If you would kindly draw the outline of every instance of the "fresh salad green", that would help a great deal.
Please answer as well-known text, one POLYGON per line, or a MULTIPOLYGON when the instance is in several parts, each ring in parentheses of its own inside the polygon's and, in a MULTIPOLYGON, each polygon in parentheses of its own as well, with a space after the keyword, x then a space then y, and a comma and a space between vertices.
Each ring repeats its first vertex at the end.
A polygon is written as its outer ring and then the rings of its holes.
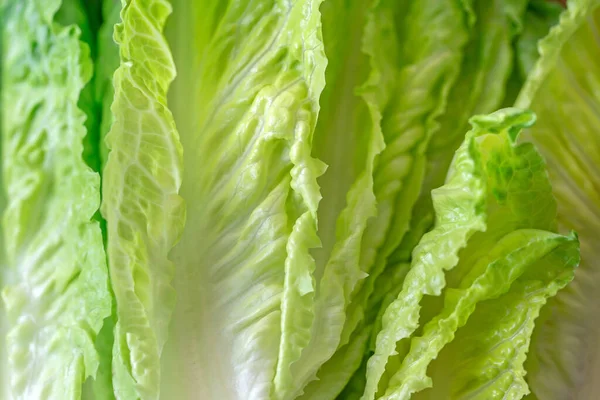
POLYGON ((600 391, 599 259, 600 211, 600 0, 448 0, 0 0, 1 55, 0 278, 3 306, 0 316, 0 399, 29 400, 398 400, 481 399, 594 400, 600 391))

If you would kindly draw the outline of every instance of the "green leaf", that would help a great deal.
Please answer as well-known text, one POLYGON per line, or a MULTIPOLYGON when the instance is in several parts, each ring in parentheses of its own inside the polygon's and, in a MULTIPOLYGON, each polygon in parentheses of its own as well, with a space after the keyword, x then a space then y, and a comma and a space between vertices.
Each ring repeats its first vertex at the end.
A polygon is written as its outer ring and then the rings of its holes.
POLYGON ((120 49, 120 65, 113 76, 114 98, 111 109, 115 120, 106 138, 110 151, 103 175, 103 194, 102 213, 107 222, 107 249, 112 286, 116 300, 117 320, 114 335, 113 366, 114 388, 117 398, 132 399, 158 399, 160 380, 160 356, 167 337, 168 327, 175 301, 175 293, 171 285, 175 269, 167 255, 181 234, 185 216, 183 201, 177 194, 181 183, 182 150, 171 112, 167 107, 166 93, 175 75, 174 65, 162 30, 172 7, 164 0, 123 2, 121 14, 122 23, 115 27, 115 37, 120 49))
MULTIPOLYGON (((445 98, 458 70, 454 64, 460 57, 466 37, 452 30, 463 28, 463 10, 461 5, 451 3, 422 9, 417 1, 400 4, 383 1, 371 5, 364 3, 325 3, 323 10, 325 29, 325 49, 330 62, 326 82, 332 82, 331 91, 325 88, 323 108, 315 131, 325 140, 316 143, 316 153, 333 167, 323 177, 324 200, 318 214, 326 219, 319 227, 319 236, 323 238, 324 249, 316 254, 323 259, 329 254, 317 291, 316 316, 310 342, 299 361, 292 368, 300 383, 314 379, 316 368, 323 364, 317 374, 319 381, 310 385, 306 394, 310 398, 334 370, 338 376, 349 377, 360 365, 362 352, 347 350, 364 347, 364 329, 371 329, 364 316, 369 311, 367 301, 384 266, 385 257, 400 241, 407 229, 411 210, 423 179, 425 144, 437 127, 434 120, 445 106, 445 98), (414 39, 424 30, 438 30, 436 38, 423 47, 414 46, 414 39), (335 241, 327 230, 339 212, 335 241), (339 192, 344 192, 349 187, 345 208, 340 212, 339 192), (355 97, 346 100, 345 92, 358 86, 355 97), (410 20, 415 26, 409 29, 404 25, 410 20), (340 38, 352 37, 339 46, 340 38), (351 20, 350 28, 339 22, 351 20), (361 49, 366 57, 355 54, 361 49), (342 150, 336 142, 345 144, 342 150), (344 57, 344 48, 350 49, 344 57), (353 112, 344 112, 349 106, 353 112), (335 156, 341 150, 343 157, 335 156)), ((335 386, 318 394, 331 399, 342 389, 335 386)), ((368 319, 374 322, 377 311, 368 319)), ((317 263, 317 278, 320 270, 317 263)))
POLYGON ((439 127, 436 120, 445 108, 448 93, 457 76, 463 48, 467 40, 466 23, 467 16, 461 5, 454 1, 445 1, 423 7, 420 1, 405 2, 401 7, 394 2, 382 1, 376 3, 369 13, 363 44, 365 50, 370 56, 373 70, 370 85, 366 87, 379 111, 381 128, 386 147, 377 158, 374 173, 374 192, 377 203, 377 215, 369 222, 361 245, 360 262, 361 270, 369 276, 357 284, 347 313, 341 344, 347 343, 355 330, 362 322, 369 307, 368 301, 374 290, 377 278, 384 271, 387 258, 398 245, 408 230, 412 208, 417 200, 424 177, 426 160, 425 153, 429 140, 439 127), (416 44, 424 31, 432 31, 431 38, 423 43, 416 44), (380 75, 386 79, 378 82, 380 75))
POLYGON ((504 97, 508 79, 514 67, 512 41, 521 28, 526 1, 518 0, 509 1, 503 0, 488 1, 484 0, 472 1, 472 22, 469 33, 469 41, 465 47, 459 75, 448 96, 447 107, 439 119, 439 128, 432 137, 431 141, 427 148, 427 166, 424 182, 412 216, 410 230, 403 241, 390 257, 390 264, 406 262, 410 260, 411 251, 424 233, 431 228, 433 209, 431 202, 431 190, 443 185, 454 154, 464 139, 464 134, 468 129, 468 120, 472 115, 490 113, 499 108, 504 97))
POLYGON ((600 301, 596 283, 600 277, 596 239, 600 231, 600 172, 598 168, 600 157, 600 136, 597 131, 600 121, 600 35, 600 3, 595 0, 569 1, 567 10, 562 14, 559 22, 539 45, 540 58, 533 68, 517 102, 518 106, 531 108, 539 116, 539 123, 527 132, 527 138, 538 146, 548 165, 548 171, 558 203, 558 221, 561 229, 575 229, 581 237, 581 264, 571 285, 557 295, 542 312, 539 323, 535 331, 527 364, 528 380, 533 394, 540 399, 561 399, 571 396, 583 399, 594 399, 598 391, 597 375, 600 370, 600 326, 596 318, 600 301))
POLYGON ((364 326, 359 332, 355 334, 349 343, 339 348, 332 357, 319 368, 318 379, 311 382, 307 385, 299 399, 308 400, 324 400, 333 399, 341 393, 347 385, 355 372, 361 373, 365 371, 359 370, 371 331, 371 326, 364 326))
POLYGON ((183 66, 172 90, 172 104, 184 148, 184 172, 181 193, 189 207, 186 228, 181 241, 174 251, 177 273, 174 285, 179 297, 162 369, 173 373, 163 378, 162 391, 178 398, 194 397, 199 391, 208 398, 256 399, 288 397, 294 378, 289 368, 299 357, 309 338, 309 331, 314 318, 315 264, 310 251, 319 245, 317 233, 317 208, 321 197, 316 179, 325 171, 325 165, 311 155, 313 136, 319 111, 319 98, 325 84, 325 59, 321 34, 320 0, 224 2, 214 0, 199 6, 186 1, 175 2, 174 24, 169 34, 177 63, 183 66))
POLYGON ((538 59, 539 55, 537 48, 539 41, 545 37, 553 26, 557 24, 563 8, 557 3, 541 0, 530 1, 524 17, 523 30, 516 42, 516 55, 518 66, 518 71, 520 79, 519 88, 524 84, 528 74, 534 66, 538 59))
POLYGON ((465 51, 460 74, 450 93, 446 112, 440 118, 440 129, 433 138, 428 150, 429 169, 428 189, 425 193, 429 197, 429 191, 442 185, 454 153, 460 145, 468 128, 468 120, 472 115, 490 113, 499 107, 504 96, 507 81, 513 68, 512 40, 518 32, 527 2, 516 0, 511 1, 501 0, 490 1, 476 0, 473 4, 476 21, 472 28, 471 37, 465 51))
POLYGON ((108 152, 105 139, 114 121, 114 115, 111 110, 111 106, 114 98, 113 76, 120 63, 119 52, 119 47, 115 42, 113 38, 115 27, 121 20, 120 14, 121 8, 121 2, 118 0, 105 0, 102 4, 102 10, 103 22, 98 31, 97 36, 97 51, 98 55, 96 59, 94 79, 94 96, 100 117, 97 139, 98 140, 97 155, 101 169, 106 164, 108 152))
MULTIPOLYGON (((386 270, 410 263, 412 252, 424 233, 431 229, 433 222, 433 206, 430 191, 443 184, 455 151, 459 146, 467 129, 468 119, 473 113, 484 113, 491 112, 499 106, 505 94, 506 83, 514 67, 513 62, 512 40, 521 30, 525 1, 477 1, 466 4, 470 13, 469 24, 469 40, 464 49, 459 75, 448 95, 447 106, 439 120, 439 129, 435 131, 427 148, 426 157, 427 162, 425 176, 418 199, 412 212, 410 229, 387 259, 386 270)), ((400 289, 397 285, 395 290, 391 291, 383 303, 379 303, 376 295, 369 300, 371 307, 381 306, 373 333, 370 347, 374 350, 377 334, 380 328, 383 312, 391 302, 391 296, 396 297, 400 289)), ((390 278, 383 273, 377 280, 384 285, 390 278)), ((403 277, 396 282, 401 285, 403 277)))
POLYGON ((2 270, 4 287, 2 295, 7 311, 8 332, 6 346, 8 357, 7 379, 5 388, 12 399, 76 399, 81 396, 82 385, 86 378, 95 376, 100 361, 93 342, 111 308, 104 248, 99 224, 91 220, 100 203, 99 177, 85 163, 82 157, 85 115, 77 106, 81 91, 93 72, 89 48, 79 41, 79 29, 74 26, 64 27, 54 22, 55 13, 61 5, 60 1, 5 1, 1 5, 3 39, 2 70, 2 182, 7 200, 2 223, 7 267, 2 270))
MULTIPOLYGON (((346 318, 346 311, 354 288, 365 276, 360 264, 361 248, 368 222, 376 213, 376 200, 374 194, 374 173, 376 157, 382 152, 384 145, 380 124, 382 98, 390 95, 384 90, 376 94, 376 86, 391 82, 390 71, 380 71, 371 48, 362 45, 363 30, 368 23, 366 15, 370 2, 337 2, 325 2, 322 9, 325 24, 324 37, 325 50, 329 61, 326 76, 327 86, 320 101, 323 106, 318 119, 315 137, 314 153, 330 165, 328 170, 320 180, 325 198, 319 208, 319 236, 324 244, 323 249, 314 252, 317 262, 315 276, 318 280, 314 322, 310 327, 309 340, 299 360, 291 366, 290 372, 294 379, 290 392, 292 396, 302 393, 304 386, 310 382, 304 397, 334 398, 344 385, 344 379, 350 376, 360 363, 366 338, 366 330, 357 335, 355 343, 344 344, 341 336, 346 318), (324 382, 332 382, 325 387, 324 382)), ((380 43, 386 48, 393 48, 394 41, 380 43)))
MULTIPOLYGON (((85 161, 94 171, 99 172, 101 168, 98 148, 99 150, 100 139, 98 133, 100 118, 98 107, 94 94, 94 89, 96 77, 94 70, 94 73, 81 91, 79 96, 78 107, 85 113, 86 117, 85 121, 86 133, 83 143, 84 145, 83 157, 85 161)), ((92 17, 86 13, 85 5, 79 0, 64 0, 55 17, 55 21, 65 26, 72 25, 78 26, 81 31, 81 35, 80 39, 89 46, 93 63, 97 60, 96 33, 93 29, 91 21, 92 17)))
MULTIPOLYGON (((477 334, 468 344, 478 350, 471 356, 468 350, 461 352, 461 360, 475 363, 475 366, 462 365, 452 384, 459 387, 452 392, 453 398, 465 397, 487 399, 502 398, 519 399, 528 392, 523 365, 535 317, 546 297, 554 295, 559 288, 563 287, 572 279, 573 267, 577 265, 577 240, 548 232, 522 229, 505 235, 491 250, 488 257, 480 259, 473 270, 481 270, 486 263, 485 271, 476 278, 461 284, 459 288, 446 289, 443 311, 424 326, 421 336, 411 339, 410 350, 403 361, 401 367, 390 380, 388 389, 382 399, 406 399, 413 393, 431 386, 433 381, 425 376, 426 369, 443 347, 453 339, 457 328, 463 326, 479 302, 495 298, 508 291, 521 274, 531 274, 530 270, 538 270, 540 276, 532 284, 539 293, 534 293, 537 307, 530 305, 527 310, 532 313, 527 320, 527 329, 509 337, 508 342, 500 350, 485 342, 494 331, 489 331, 475 322, 477 334), (482 348, 487 346, 500 352, 497 356, 493 351, 490 358, 481 356, 487 354, 482 348), (481 357, 483 361, 473 360, 468 357, 481 357), (487 369, 483 367, 490 364, 494 367, 487 369), (544 279, 545 274, 551 275, 549 279, 544 279)), ((501 312, 496 312, 497 321, 502 321, 501 315, 512 309, 503 307, 501 312)), ((511 313, 512 318, 519 313, 511 313)))
MULTIPOLYGON (((431 380, 426 374, 428 365, 454 337, 455 331, 465 324, 479 302, 496 298, 507 292, 513 283, 521 276, 527 276, 539 260, 554 252, 564 252, 565 245, 570 251, 566 253, 570 259, 576 259, 577 249, 575 238, 561 236, 547 231, 554 229, 555 205, 542 160, 531 144, 514 145, 520 129, 531 125, 534 120, 533 114, 513 109, 505 109, 489 115, 472 118, 473 127, 455 156, 446 185, 432 192, 436 218, 435 228, 425 235, 414 251, 412 266, 405 279, 399 297, 384 311, 382 331, 378 334, 376 349, 367 366, 367 386, 364 398, 370 398, 380 392, 383 398, 404 399, 419 391, 431 386, 431 380), (422 300, 424 296, 440 296, 443 290, 444 303, 429 321, 419 321, 422 300), (398 362, 388 363, 388 359, 396 353, 397 344, 404 340, 407 345, 405 354, 400 353, 398 362), (380 380, 385 371, 390 378, 384 387, 380 385, 380 380), (424 322, 420 332, 415 331, 424 322)), ((571 271, 574 263, 563 263, 559 259, 554 267, 560 271, 571 271)), ((562 279, 562 286, 569 280, 562 279)))
POLYGON ((564 247, 562 251, 555 251, 534 263, 527 271, 513 283, 507 293, 497 298, 479 303, 465 326, 457 331, 455 339, 445 347, 428 369, 433 379, 433 389, 423 398, 492 399, 519 399, 529 391, 524 378, 526 372, 523 366, 530 344, 532 332, 541 307, 545 304, 548 297, 553 296, 573 278, 573 269, 579 261, 578 256, 577 241, 569 239, 571 244, 564 247))

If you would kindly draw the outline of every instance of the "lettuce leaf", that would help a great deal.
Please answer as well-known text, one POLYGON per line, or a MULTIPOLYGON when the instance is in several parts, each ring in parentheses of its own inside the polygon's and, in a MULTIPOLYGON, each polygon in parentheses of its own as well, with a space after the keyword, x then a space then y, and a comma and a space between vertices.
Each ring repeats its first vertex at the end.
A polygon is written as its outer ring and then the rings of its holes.
MULTIPOLYGON (((456 330, 466 324, 479 303, 497 298, 510 291, 520 279, 527 277, 546 290, 544 298, 551 295, 567 283, 578 260, 578 243, 575 237, 556 235, 554 218, 556 207, 541 157, 531 144, 515 145, 519 130, 534 123, 533 114, 506 108, 490 115, 471 118, 473 129, 468 133, 451 166, 447 183, 432 193, 436 217, 435 229, 425 235, 414 250, 412 265, 398 297, 384 312, 382 329, 378 334, 375 352, 367 364, 367 383, 364 398, 404 399, 432 385, 431 378, 426 375, 428 366, 443 348, 454 339, 456 330), (429 320, 423 321, 420 310, 424 296, 441 296, 445 299, 429 320)), ((517 377, 524 374, 508 370, 520 384, 513 395, 516 399, 526 393, 526 384, 517 377)), ((520 346, 522 355, 526 349, 515 338, 510 347, 520 346)), ((512 369, 522 369, 523 356, 512 369)))
POLYGON ((13 399, 80 398, 85 378, 94 377, 100 360, 93 341, 111 309, 106 262, 99 223, 90 221, 100 203, 99 176, 86 165, 82 157, 85 115, 78 107, 80 93, 93 72, 89 48, 79 41, 80 31, 76 26, 65 27, 53 21, 61 2, 56 0, 23 2, 6 0, 1 3, 3 39, 2 99, 3 109, 2 132, 2 184, 7 197, 2 223, 7 266, 3 273, 4 288, 2 294, 7 312, 8 333, 6 345, 8 361, 6 389, 13 399))
MULTIPOLYGON (((328 165, 328 169, 318 182, 322 188, 323 200, 319 205, 318 214, 319 221, 318 234, 323 248, 313 250, 315 262, 316 297, 314 307, 315 316, 307 332, 309 338, 298 360, 287 369, 293 378, 282 398, 301 394, 308 382, 314 382, 317 372, 322 365, 332 376, 326 381, 330 383, 325 391, 315 382, 305 395, 334 396, 342 387, 351 367, 361 360, 362 349, 360 344, 350 345, 334 355, 340 345, 342 330, 346 317, 345 310, 349 303, 353 289, 364 276, 360 266, 360 244, 369 220, 376 214, 373 173, 376 158, 384 146, 380 125, 381 114, 374 96, 368 97, 365 81, 373 68, 360 44, 370 2, 328 1, 321 8, 324 25, 324 48, 328 61, 325 79, 327 84, 320 100, 321 108, 316 127, 312 153, 328 165), (339 24, 327 24, 333 20, 343 22, 339 24)), ((389 77, 375 78, 376 83, 385 82, 389 77)), ((363 344, 367 333, 362 332, 363 344)))
POLYGON ((412 208, 417 200, 424 178, 427 158, 425 154, 429 140, 439 129, 437 119, 445 109, 449 91, 457 76, 467 38, 466 24, 467 16, 460 4, 453 1, 443 2, 423 8, 419 1, 407 2, 403 9, 390 2, 382 1, 373 8, 365 37, 365 48, 383 48, 377 43, 380 38, 388 38, 387 30, 392 29, 397 34, 395 46, 403 50, 393 57, 390 51, 373 54, 373 62, 383 70, 390 70, 395 87, 381 105, 383 116, 381 123, 386 147, 378 159, 375 173, 375 193, 379 215, 369 224, 361 251, 361 268, 369 275, 359 287, 348 311, 348 322, 344 328, 345 338, 350 334, 364 317, 377 277, 384 271, 387 259, 395 248, 400 244, 409 227, 412 208), (436 33, 427 43, 417 45, 417 39, 424 31, 431 31, 436 33), (385 18, 393 19, 391 27, 384 26, 379 21, 385 18))
POLYGON ((377 284, 385 287, 381 292, 387 297, 383 303, 379 303, 382 296, 378 289, 369 301, 377 314, 376 323, 371 342, 371 349, 374 349, 376 335, 380 328, 383 311, 400 290, 403 277, 398 279, 394 291, 389 286, 389 277, 397 274, 397 269, 406 274, 406 265, 410 263, 412 251, 424 233, 431 229, 433 222, 433 207, 431 199, 431 190, 442 185, 453 156, 462 141, 468 125, 468 118, 475 113, 488 113, 496 109, 501 103, 508 78, 514 68, 511 42, 516 34, 520 32, 526 1, 497 1, 491 3, 487 1, 474 1, 469 4, 468 13, 469 41, 465 47, 459 74, 448 95, 447 106, 438 120, 440 127, 433 135, 426 151, 427 163, 424 181, 410 220, 410 228, 394 251, 388 258, 386 269, 390 271, 379 276, 377 284))
POLYGON ((0 266, 7 316, 1 315, 0 333, 8 338, 0 376, 5 398, 141 399, 178 398, 305 400, 564 398, 574 395, 593 399, 597 341, 594 251, 598 196, 594 161, 600 156, 594 131, 598 121, 599 0, 573 0, 559 19, 561 6, 540 0, 364 0, 206 0, 199 2, 180 0, 0 0, 3 38, 2 87, 3 116, 0 210, 3 214, 0 266), (582 234, 583 267, 577 270, 580 244, 573 228, 582 234))
POLYGON ((113 77, 114 97, 111 109, 115 120, 105 140, 110 151, 103 173, 103 191, 102 214, 107 222, 107 250, 112 287, 116 300, 116 323, 114 333, 113 360, 113 381, 115 394, 118 399, 158 399, 160 380, 160 356, 167 337, 169 320, 175 304, 175 294, 171 284, 175 268, 166 256, 181 234, 185 216, 183 201, 177 194, 181 183, 182 151, 172 115, 167 106, 166 94, 170 83, 175 76, 174 64, 162 31, 172 6, 164 0, 124 2, 121 14, 122 23, 115 27, 115 38, 119 46, 120 64, 113 77))
MULTIPOLYGON (((363 97, 371 104, 380 125, 386 147, 377 158, 374 171, 374 192, 378 207, 377 216, 369 222, 363 236, 360 252, 361 270, 369 275, 364 281, 358 281, 347 310, 347 317, 338 351, 345 351, 344 347, 364 347, 362 334, 355 334, 369 328, 374 318, 367 315, 378 315, 369 304, 377 279, 384 271, 386 257, 402 239, 408 227, 411 209, 418 196, 423 177, 425 157, 424 153, 428 140, 438 127, 434 120, 445 107, 445 99, 458 70, 456 64, 462 55, 461 50, 465 42, 462 8, 453 2, 423 8, 416 2, 406 2, 402 6, 386 2, 376 2, 367 15, 367 22, 363 39, 363 50, 371 60, 371 76, 361 90, 363 97), (436 39, 421 47, 413 45, 422 31, 434 31, 436 39)), ((360 358, 356 357, 354 361, 338 365, 337 369, 345 369, 348 376, 360 366, 360 358)), ((323 366, 324 370, 333 369, 334 357, 323 366)), ((319 375, 321 387, 327 386, 325 378, 319 375)))
POLYGON ((98 129, 98 155, 101 168, 106 164, 108 152, 105 140, 106 136, 110 130, 114 121, 114 114, 110 111, 114 96, 113 76, 120 63, 119 52, 119 48, 113 39, 115 27, 121 20, 120 14, 121 8, 121 2, 118 0, 104 0, 102 3, 102 10, 103 24, 99 27, 96 39, 97 41, 97 56, 95 64, 94 85, 94 95, 95 101, 98 106, 98 111, 100 119, 98 129))
POLYGON ((460 399, 473 398, 489 399, 500 398, 518 399, 530 391, 524 378, 526 372, 522 365, 529 349, 534 323, 547 298, 553 296, 573 278, 573 268, 564 268, 565 265, 575 265, 578 260, 574 256, 573 248, 566 246, 563 251, 555 251, 539 261, 525 274, 517 279, 508 292, 495 299, 483 301, 478 305, 466 325, 457 331, 455 339, 441 351, 437 359, 429 368, 434 384, 431 390, 419 397, 433 399, 447 397, 460 399))
POLYGON ((561 399, 567 397, 582 399, 594 399, 598 390, 597 376, 600 366, 600 332, 597 320, 599 297, 595 283, 600 277, 600 266, 596 261, 599 256, 595 239, 600 231, 600 216, 597 205, 600 200, 598 161, 600 157, 600 144, 598 132, 600 117, 600 51, 600 2, 593 0, 569 1, 568 10, 560 17, 560 22, 539 45, 540 58, 531 71, 517 102, 518 106, 531 108, 539 116, 539 123, 527 132, 527 139, 534 142, 547 161, 549 174, 558 203, 558 222, 562 229, 574 229, 580 234, 582 263, 576 272, 573 283, 551 300, 543 313, 535 332, 527 364, 529 384, 536 399, 561 399))
MULTIPOLYGON (((100 162, 98 149, 100 141, 98 134, 99 116, 96 102, 94 96, 94 89, 96 74, 94 73, 86 83, 79 95, 78 107, 85 113, 86 117, 85 122, 86 134, 83 141, 84 148, 83 157, 87 164, 95 171, 100 172, 100 162)), ((90 15, 86 11, 85 4, 80 0, 64 0, 55 17, 56 22, 66 26, 71 25, 77 25, 81 31, 80 39, 89 46, 92 62, 95 62, 97 53, 95 31, 92 26, 90 15)))
POLYGON ((324 164, 311 156, 313 135, 319 110, 319 98, 324 86, 325 59, 321 35, 320 0, 302 0, 287 2, 261 0, 243 3, 210 1, 200 7, 183 1, 175 2, 174 29, 169 33, 170 40, 179 44, 173 48, 177 64, 186 65, 172 91, 174 110, 185 152, 182 196, 188 205, 187 223, 182 239, 174 251, 177 273, 174 285, 179 298, 162 369, 173 373, 163 378, 162 390, 174 397, 192 397, 200 389, 206 397, 257 399, 286 397, 292 377, 289 370, 309 338, 308 333, 314 317, 315 264, 309 250, 318 246, 317 211, 320 195, 317 179, 325 170, 324 164), (189 28, 196 33, 188 40, 189 28))

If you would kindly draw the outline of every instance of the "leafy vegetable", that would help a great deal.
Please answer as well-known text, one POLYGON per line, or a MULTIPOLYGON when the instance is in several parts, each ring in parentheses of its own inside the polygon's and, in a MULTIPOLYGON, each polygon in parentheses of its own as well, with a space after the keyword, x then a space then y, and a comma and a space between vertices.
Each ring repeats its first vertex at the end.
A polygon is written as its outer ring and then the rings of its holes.
POLYGON ((171 113, 166 104, 166 94, 170 82, 175 76, 174 66, 162 30, 171 7, 164 1, 126 3, 121 13, 122 23, 115 26, 115 40, 119 46, 121 63, 113 76, 114 98, 111 109, 115 120, 105 140, 110 151, 103 173, 104 180, 102 214, 106 218, 108 235, 107 250, 112 285, 116 301, 116 324, 114 330, 113 364, 114 388, 116 398, 157 398, 160 381, 159 368, 161 351, 166 341, 169 320, 175 301, 175 294, 171 285, 174 265, 166 256, 179 236, 183 226, 185 211, 183 203, 177 193, 181 184, 182 152, 171 113))
POLYGON ((201 0, 2 0, 2 148, 0 208, 2 215, 0 266, 5 314, 1 314, 0 397, 10 399, 212 399, 301 400, 594 398, 594 374, 598 367, 597 347, 595 239, 599 226, 596 162, 600 155, 596 131, 600 101, 599 0, 572 0, 566 7, 543 0, 201 0))
POLYGON ((600 184, 597 172, 600 149, 598 122, 600 118, 600 54, 598 45, 600 41, 600 1, 580 1, 571 3, 559 23, 540 44, 541 57, 532 70, 517 103, 520 107, 530 107, 538 114, 540 122, 528 132, 528 138, 537 144, 547 161, 549 174, 558 203, 558 221, 561 226, 579 231, 581 239, 582 263, 572 284, 551 301, 538 325, 532 348, 532 356, 528 361, 530 374, 529 380, 533 393, 540 399, 559 399, 568 396, 585 399, 594 397, 597 392, 596 374, 600 365, 598 322, 594 319, 598 309, 598 296, 595 284, 600 277, 600 270, 596 262, 598 254, 595 238, 600 230, 598 206, 600 184))
POLYGON ((2 2, 4 34, 2 85, 3 120, 2 125, 2 181, 7 198, 2 225, 7 267, 3 275, 5 285, 2 295, 6 307, 9 330, 6 337, 7 368, 8 378, 2 383, 14 399, 80 398, 83 380, 95 376, 99 360, 94 344, 94 339, 111 309, 105 256, 99 224, 90 220, 99 206, 99 177, 83 161, 84 114, 77 106, 79 94, 92 73, 89 48, 78 41, 79 31, 76 27, 63 27, 53 22, 53 17, 60 5, 59 1, 31 2, 7 1, 2 2), (12 38, 10 45, 5 44, 7 37, 12 38))
MULTIPOLYGON (((434 229, 425 235, 413 253, 413 264, 404 281, 403 289, 396 300, 388 307, 383 317, 383 328, 378 335, 376 351, 367 367, 367 387, 364 398, 371 398, 381 385, 376 379, 383 374, 387 359, 396 353, 396 343, 413 335, 419 325, 420 303, 424 295, 439 296, 446 285, 443 304, 434 316, 424 326, 420 334, 410 340, 398 368, 392 371, 382 398, 407 398, 413 393, 431 386, 431 380, 425 376, 426 368, 442 348, 454 338, 454 332, 465 324, 480 302, 493 300, 512 290, 521 291, 521 286, 536 286, 538 311, 546 296, 553 294, 571 280, 573 267, 577 264, 577 240, 573 237, 565 237, 551 233, 555 208, 541 158, 530 144, 513 146, 520 129, 533 123, 532 114, 508 109, 487 116, 475 117, 471 120, 474 126, 457 152, 446 184, 432 193, 437 220, 434 229)), ((523 356, 505 370, 495 368, 479 379, 489 392, 484 398, 508 396, 518 398, 527 392, 523 382, 517 381, 522 369, 523 356), (494 380, 505 371, 514 381, 494 380), (498 388, 489 383, 506 386, 498 388)), ((524 353, 528 349, 518 342, 516 337, 508 346, 512 351, 524 353)), ((485 340, 495 332, 486 330, 485 326, 478 326, 477 334, 485 340)), ((537 316, 533 305, 532 319, 537 316)), ((480 358, 486 352, 477 352, 480 358)), ((475 368, 472 374, 481 371, 475 368)))

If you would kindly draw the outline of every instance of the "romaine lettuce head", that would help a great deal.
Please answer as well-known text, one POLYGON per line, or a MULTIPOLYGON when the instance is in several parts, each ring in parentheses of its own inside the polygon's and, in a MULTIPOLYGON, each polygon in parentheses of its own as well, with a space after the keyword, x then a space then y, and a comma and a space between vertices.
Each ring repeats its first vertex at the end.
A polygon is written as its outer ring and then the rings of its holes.
POLYGON ((0 260, 5 308, 0 395, 8 399, 188 400, 481 399, 558 398, 587 391, 583 350, 596 339, 588 300, 595 298, 594 238, 594 126, 598 93, 597 0, 573 0, 567 11, 539 0, 120 0, 0 0, 2 19, 2 248, 0 260), (579 270, 579 238, 580 233, 583 264, 579 270))

